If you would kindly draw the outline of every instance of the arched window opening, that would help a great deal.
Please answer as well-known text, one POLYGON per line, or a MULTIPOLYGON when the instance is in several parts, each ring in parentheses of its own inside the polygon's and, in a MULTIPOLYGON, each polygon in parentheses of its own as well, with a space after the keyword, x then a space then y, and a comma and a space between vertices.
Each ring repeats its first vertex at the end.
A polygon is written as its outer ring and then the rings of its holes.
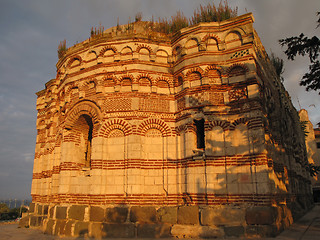
POLYGON ((87 115, 81 115, 77 121, 74 128, 78 132, 79 136, 80 158, 80 162, 84 164, 84 167, 91 167, 91 161, 92 143, 92 139, 93 125, 91 117, 87 115))
POLYGON ((197 144, 197 148, 200 149, 205 149, 205 131, 204 122, 205 122, 203 118, 199 120, 194 119, 194 124, 196 128, 197 144))

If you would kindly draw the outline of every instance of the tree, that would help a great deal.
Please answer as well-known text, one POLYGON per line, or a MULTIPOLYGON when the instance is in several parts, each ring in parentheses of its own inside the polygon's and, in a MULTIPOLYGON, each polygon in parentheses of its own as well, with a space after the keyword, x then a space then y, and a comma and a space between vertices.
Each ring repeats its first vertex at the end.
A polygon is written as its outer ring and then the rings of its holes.
MULTIPOLYGON (((311 38, 306 37, 302 32, 299 36, 284 39, 280 39, 279 41, 282 47, 285 46, 288 48, 284 51, 289 60, 294 60, 297 55, 303 56, 308 55, 310 62, 309 68, 309 72, 305 73, 300 82, 300 86, 306 86, 306 91, 313 90, 320 90, 320 63, 319 59, 320 51, 320 41, 318 37, 314 36, 311 38)), ((320 171, 320 166, 309 163, 306 167, 311 177, 316 176, 320 171)), ((320 12, 317 12, 318 17, 319 16, 317 28, 320 26, 320 12)), ((302 123, 302 129, 306 136, 305 129, 302 123)), ((320 121, 317 125, 320 126, 320 121)))
MULTIPOLYGON (((305 73, 300 82, 300 85, 305 86, 307 91, 312 90, 320 90, 320 63, 319 59, 320 49, 320 41, 318 37, 314 36, 311 38, 306 37, 302 32, 299 36, 292 37, 284 39, 279 40, 281 46, 286 46, 285 54, 286 54, 289 60, 294 60, 297 55, 303 56, 308 55, 310 62, 309 68, 309 72, 305 73)), ((320 18, 319 16, 318 23, 317 29, 320 25, 320 18)), ((317 12, 317 15, 320 16, 320 12, 317 12)))
POLYGON ((284 72, 284 63, 283 59, 280 58, 276 56, 275 55, 273 52, 271 52, 270 59, 271 62, 275 69, 275 70, 281 81, 282 83, 284 80, 284 79, 282 75, 284 72))
POLYGON ((11 211, 10 210, 8 206, 6 206, 8 205, 4 203, 0 203, 0 213, 3 213, 11 211))

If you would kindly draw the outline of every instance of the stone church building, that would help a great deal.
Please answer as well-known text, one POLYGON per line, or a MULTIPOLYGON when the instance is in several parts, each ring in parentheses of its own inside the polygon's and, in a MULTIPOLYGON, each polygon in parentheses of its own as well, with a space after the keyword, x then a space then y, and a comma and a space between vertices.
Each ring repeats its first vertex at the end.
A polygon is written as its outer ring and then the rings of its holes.
POLYGON ((32 226, 41 226, 46 233, 69 236, 114 237, 217 237, 230 236, 245 237, 274 236, 288 226, 312 206, 312 199, 309 174, 306 169, 308 162, 303 133, 300 126, 298 114, 267 55, 253 26, 254 17, 250 13, 221 22, 201 23, 181 30, 172 36, 153 31, 148 22, 138 22, 109 29, 69 48, 59 58, 56 77, 45 84, 45 89, 37 93, 37 134, 31 195, 32 201, 27 222, 32 226))

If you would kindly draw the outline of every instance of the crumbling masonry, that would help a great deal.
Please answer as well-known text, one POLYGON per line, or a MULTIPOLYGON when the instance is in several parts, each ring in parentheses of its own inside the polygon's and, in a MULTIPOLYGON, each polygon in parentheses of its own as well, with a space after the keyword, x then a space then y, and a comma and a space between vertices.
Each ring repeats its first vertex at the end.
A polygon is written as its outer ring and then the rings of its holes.
POLYGON ((183 29, 172 36, 152 31, 148 22, 139 22, 112 28, 68 49, 58 61, 56 78, 46 83, 45 89, 37 93, 37 134, 31 195, 32 203, 26 225, 41 226, 46 233, 70 236, 88 235, 94 237, 171 237, 274 236, 292 223, 293 219, 304 213, 312 204, 310 178, 305 168, 307 161, 303 134, 300 127, 298 114, 268 58, 257 34, 253 28, 253 14, 246 14, 223 22, 202 23, 183 29))

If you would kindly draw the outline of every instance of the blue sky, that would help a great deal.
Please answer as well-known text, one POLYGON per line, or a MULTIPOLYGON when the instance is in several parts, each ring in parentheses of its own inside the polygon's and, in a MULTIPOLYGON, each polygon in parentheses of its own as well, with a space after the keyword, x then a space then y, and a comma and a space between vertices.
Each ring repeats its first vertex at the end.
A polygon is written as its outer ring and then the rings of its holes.
MULTIPOLYGON (((37 114, 35 109, 36 99, 35 92, 42 90, 46 82, 56 76, 57 48, 60 41, 66 39, 68 47, 89 38, 91 27, 103 25, 105 29, 116 25, 118 16, 121 24, 126 24, 130 16, 133 21, 136 12, 142 12, 144 20, 161 17, 170 17, 180 10, 189 18, 193 12, 200 4, 207 4, 210 0, 75 0, 0 0, 0 137, 0 199, 15 198, 30 198, 30 193, 36 133, 35 123, 37 114)), ((298 35, 302 32, 309 36, 319 35, 320 28, 316 29, 316 12, 320 10, 319 0, 270 0, 266 1, 248 0, 241 0, 235 1, 229 0, 230 5, 238 6, 238 14, 253 12, 255 20, 254 26, 258 33, 266 50, 270 53, 270 49, 278 56, 285 59, 285 85, 295 106, 299 110, 298 98, 301 106, 309 111, 309 116, 314 124, 320 121, 320 96, 315 92, 306 92, 304 88, 299 86, 299 81, 308 68, 308 60, 299 56, 295 62, 287 61, 278 43, 278 39, 298 35)))

